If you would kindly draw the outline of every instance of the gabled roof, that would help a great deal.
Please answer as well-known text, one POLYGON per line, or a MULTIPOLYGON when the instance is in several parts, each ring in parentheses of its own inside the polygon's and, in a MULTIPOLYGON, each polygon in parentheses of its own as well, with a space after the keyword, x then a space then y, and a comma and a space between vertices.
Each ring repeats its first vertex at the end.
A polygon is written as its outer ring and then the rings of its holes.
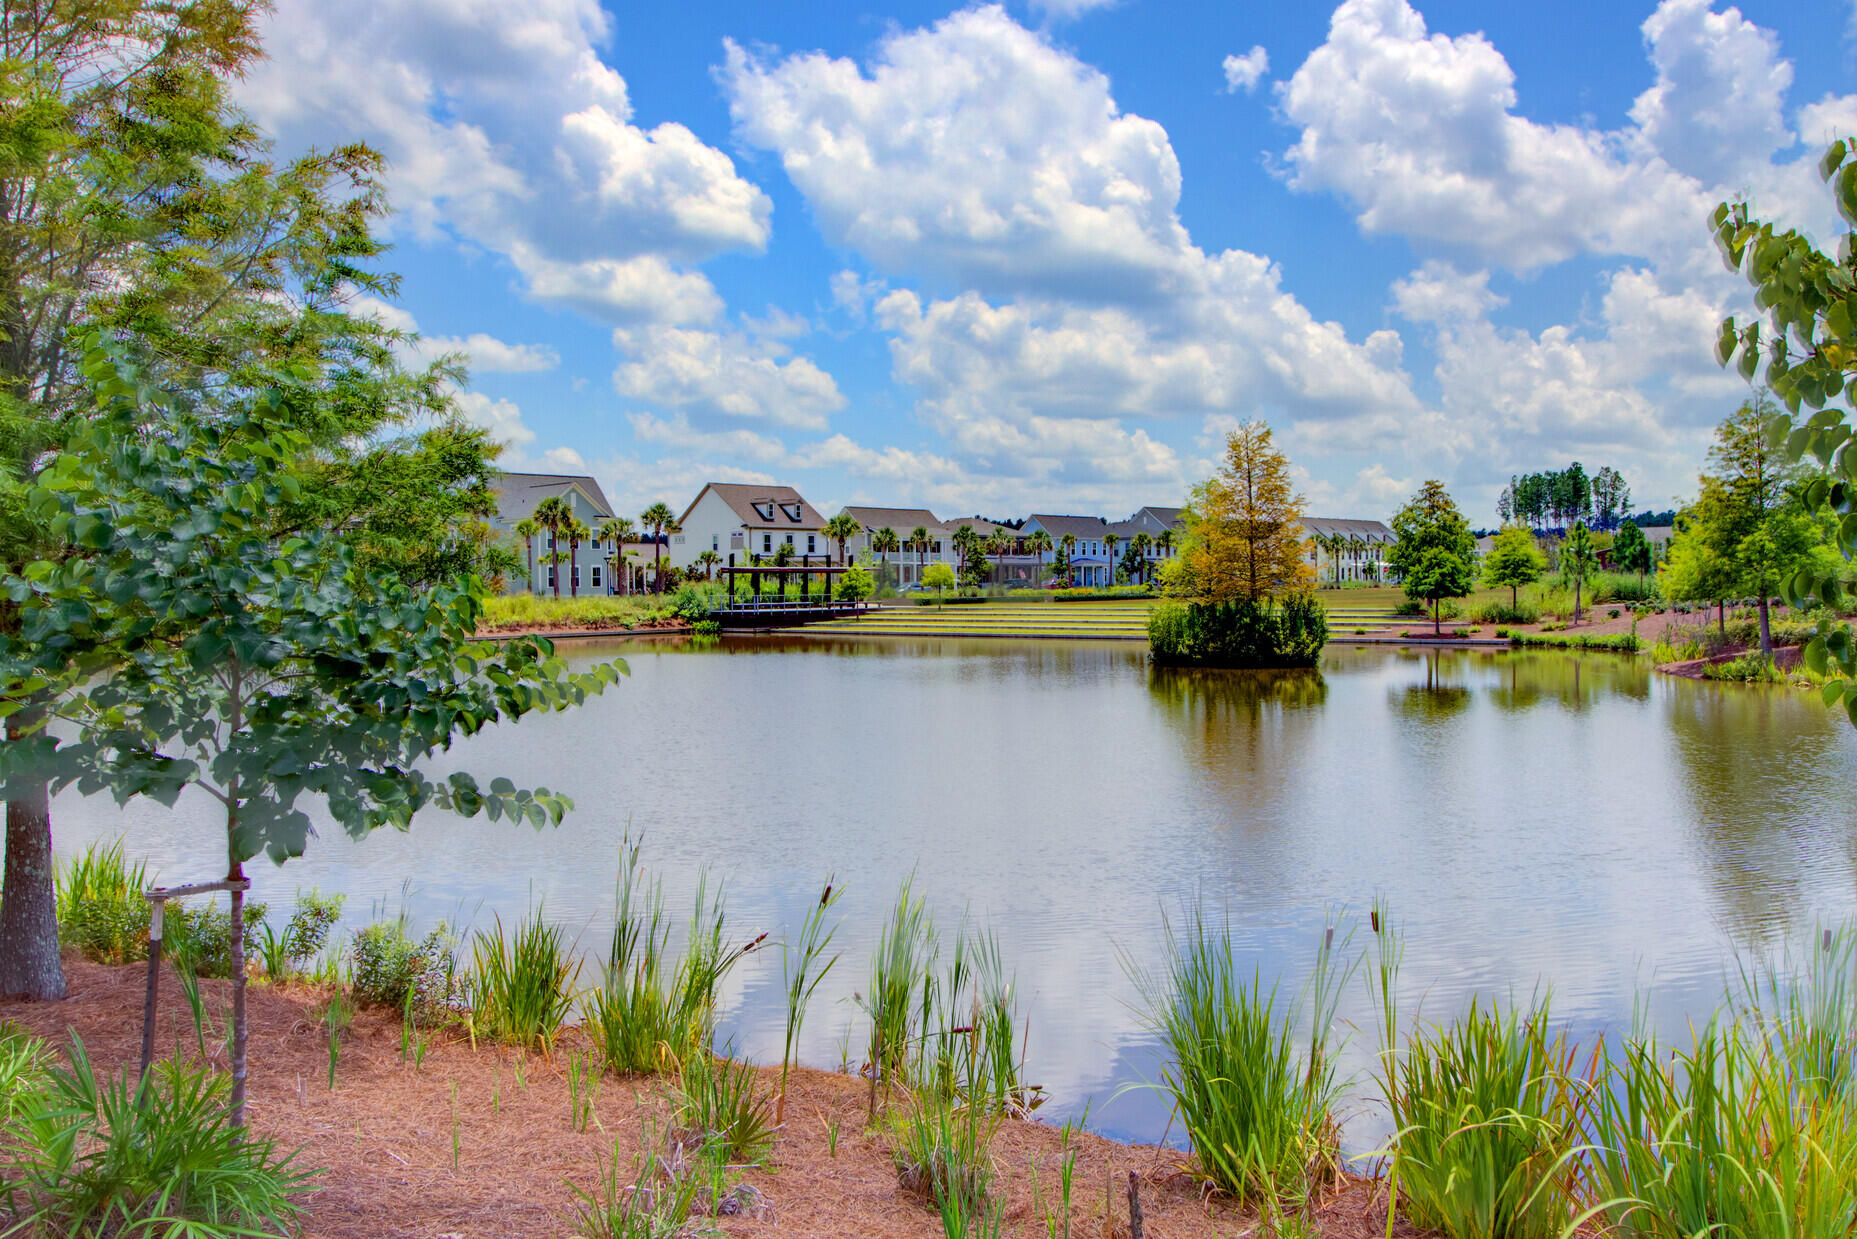
POLYGON ((917 526, 925 527, 933 533, 943 530, 943 523, 928 509, 891 508, 851 506, 841 510, 849 514, 869 533, 886 526, 893 529, 902 537, 906 537, 917 526))
POLYGON ((825 519, 792 487, 751 484, 710 483, 703 488, 678 520, 683 525, 706 493, 713 492, 728 505, 746 528, 761 530, 819 530, 825 519))
POLYGON ((1184 522, 1184 507, 1166 507, 1144 506, 1131 515, 1128 523, 1138 523, 1145 513, 1154 520, 1169 528, 1180 528, 1184 522))
POLYGON ((1016 537, 1021 536, 1021 532, 1009 526, 1000 525, 977 516, 960 518, 952 518, 945 523, 950 530, 957 531, 963 525, 971 527, 977 535, 983 538, 989 537, 997 530, 1004 529, 1010 535, 1016 537))
POLYGON ((1302 523, 1305 534, 1329 536, 1357 536, 1367 541, 1392 543, 1395 539, 1391 530, 1382 522, 1374 520, 1315 517, 1304 517, 1302 523))
POLYGON ((1035 523, 1049 533, 1054 540, 1060 540, 1066 534, 1073 534, 1079 538, 1101 539, 1110 531, 1108 523, 1103 517, 1090 516, 1034 514, 1028 518, 1027 525, 1035 523))
POLYGON ((508 521, 515 522, 529 517, 542 500, 563 495, 577 488, 598 510, 599 516, 610 517, 614 512, 597 481, 590 476, 529 473, 495 473, 492 478, 492 485, 497 495, 498 515, 508 521))

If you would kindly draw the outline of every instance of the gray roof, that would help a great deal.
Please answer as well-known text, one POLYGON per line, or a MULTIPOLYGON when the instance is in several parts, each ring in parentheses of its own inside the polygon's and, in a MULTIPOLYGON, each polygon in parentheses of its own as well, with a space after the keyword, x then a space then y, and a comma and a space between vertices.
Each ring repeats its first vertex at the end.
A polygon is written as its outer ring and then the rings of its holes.
POLYGON ((1034 523, 1049 532, 1054 540, 1060 540, 1066 534, 1073 534, 1079 538, 1101 539, 1110 532, 1110 526, 1103 517, 1093 516, 1032 514, 1028 519, 1028 525, 1034 523))
POLYGON ((1184 524, 1184 507, 1167 507, 1145 506, 1130 516, 1130 523, 1138 522, 1144 513, 1167 527, 1178 528, 1184 524))
POLYGON ((688 520, 691 511, 707 492, 715 492, 739 517, 744 527, 754 529, 817 530, 823 527, 824 519, 793 487, 754 484, 709 483, 679 518, 679 525, 688 520))
POLYGON ((497 495, 498 516, 512 523, 529 517, 541 500, 566 494, 570 489, 577 488, 596 506, 601 516, 613 516, 612 508, 597 481, 590 476, 529 473, 500 472, 493 475, 492 485, 497 495))
POLYGON ((923 526, 932 532, 942 530, 943 524, 930 510, 922 509, 849 506, 842 509, 842 513, 848 513, 867 531, 873 531, 888 526, 905 538, 914 527, 923 526))

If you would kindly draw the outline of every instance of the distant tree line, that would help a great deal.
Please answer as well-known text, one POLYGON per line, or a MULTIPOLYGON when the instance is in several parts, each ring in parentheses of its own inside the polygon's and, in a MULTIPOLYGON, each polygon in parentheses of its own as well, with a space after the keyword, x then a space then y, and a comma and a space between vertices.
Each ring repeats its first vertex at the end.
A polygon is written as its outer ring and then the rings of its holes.
POLYGON ((1520 523, 1540 531, 1563 528, 1582 520, 1600 529, 1616 528, 1629 514, 1630 488, 1621 473, 1605 465, 1589 476, 1581 463, 1577 461, 1562 469, 1513 476, 1498 499, 1498 514, 1501 524, 1520 523))

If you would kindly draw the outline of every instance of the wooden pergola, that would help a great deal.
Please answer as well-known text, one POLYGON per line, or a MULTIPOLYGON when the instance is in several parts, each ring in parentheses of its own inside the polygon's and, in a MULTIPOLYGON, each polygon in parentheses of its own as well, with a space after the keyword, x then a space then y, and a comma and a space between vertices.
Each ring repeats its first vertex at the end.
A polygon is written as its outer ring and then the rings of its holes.
POLYGON ((819 563, 812 562, 813 556, 802 556, 800 563, 781 566, 767 565, 736 566, 734 554, 730 554, 728 564, 719 570, 728 585, 728 609, 764 611, 783 608, 813 610, 833 606, 833 587, 836 579, 848 570, 846 566, 832 564, 826 556, 818 556, 819 563), (798 581, 799 591, 797 599, 788 593, 788 582, 798 581), (764 582, 772 587, 772 598, 763 597, 764 582), (746 590, 738 585, 745 580, 746 590))

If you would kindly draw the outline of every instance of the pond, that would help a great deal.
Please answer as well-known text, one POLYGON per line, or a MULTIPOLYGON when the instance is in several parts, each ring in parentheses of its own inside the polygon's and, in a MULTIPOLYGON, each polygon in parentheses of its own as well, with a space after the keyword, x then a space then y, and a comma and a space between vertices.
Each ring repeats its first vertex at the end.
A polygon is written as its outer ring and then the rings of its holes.
MULTIPOLYGON (((596 958, 606 950, 621 839, 634 832, 681 916, 702 867, 726 882, 729 930, 740 938, 795 929, 829 874, 844 888, 841 962, 821 989, 805 1029, 803 1062, 857 1066, 870 952, 901 881, 912 872, 946 937, 967 918, 996 932, 1030 1021, 1029 1074, 1051 1097, 1042 1117, 1088 1116, 1093 1129, 1125 1138, 1159 1139, 1168 1114, 1151 1091, 1118 1089, 1155 1077, 1160 1065, 1126 967, 1163 965, 1169 946, 1163 922, 1196 899, 1228 917, 1249 960, 1293 990, 1328 924, 1366 945, 1365 909, 1382 898, 1406 940, 1403 1007, 1443 1020, 1477 994, 1524 999, 1543 988, 1578 1035, 1628 1030, 1636 1003, 1670 1031, 1713 1010, 1736 956, 1805 939, 1817 922, 1857 916, 1857 731, 1806 692, 1669 680, 1620 655, 1333 646, 1316 675, 1151 669, 1139 644, 741 637, 707 646, 563 644, 575 663, 624 656, 632 674, 584 709, 495 730, 456 747, 441 764, 566 792, 578 806, 562 827, 541 830, 426 813, 407 834, 388 830, 356 843, 326 825, 300 861, 251 866, 258 897, 282 912, 300 887, 347 893, 346 925, 405 910, 417 924, 509 922, 539 903, 596 958)), ((125 833, 166 882, 204 879, 224 871, 212 801, 184 799, 173 809, 64 795, 53 806, 58 850, 125 833)), ((779 951, 754 954, 732 977, 721 1036, 758 1061, 778 1060, 784 1011, 779 951)), ((1341 1013, 1354 1027, 1344 1066, 1365 1074, 1375 1043, 1364 973, 1350 986, 1341 1013)), ((1363 1100, 1349 1142, 1373 1138, 1363 1100)))

